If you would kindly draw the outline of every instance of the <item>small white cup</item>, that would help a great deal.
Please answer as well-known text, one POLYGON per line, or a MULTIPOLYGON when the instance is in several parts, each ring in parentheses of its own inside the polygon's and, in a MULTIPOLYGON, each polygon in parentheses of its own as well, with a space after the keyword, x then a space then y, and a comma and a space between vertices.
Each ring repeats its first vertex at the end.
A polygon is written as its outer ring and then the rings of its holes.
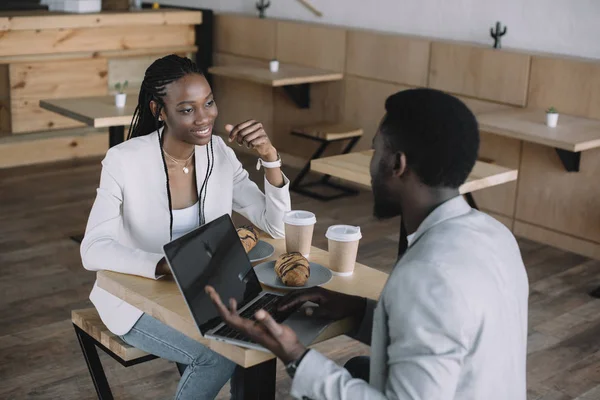
POLYGON ((275 73, 279 71, 279 61, 277 60, 271 60, 269 64, 269 68, 272 73, 275 73))
POLYGON ((126 98, 127 94, 125 93, 119 93, 115 95, 115 103, 116 107, 121 108, 122 108, 125 106, 126 102, 126 98))
POLYGON ((553 128, 557 126, 558 119, 559 115, 558 113, 547 113, 546 116, 547 116, 546 120, 547 126, 553 128))

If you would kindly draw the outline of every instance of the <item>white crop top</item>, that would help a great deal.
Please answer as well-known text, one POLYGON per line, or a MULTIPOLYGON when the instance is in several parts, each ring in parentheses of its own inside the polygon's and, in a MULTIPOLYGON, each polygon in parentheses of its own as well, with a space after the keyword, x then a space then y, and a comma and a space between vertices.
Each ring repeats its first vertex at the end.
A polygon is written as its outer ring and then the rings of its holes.
POLYGON ((173 218, 172 239, 174 240, 182 236, 191 231, 199 226, 199 202, 196 203, 188 208, 176 210, 172 210, 173 218))

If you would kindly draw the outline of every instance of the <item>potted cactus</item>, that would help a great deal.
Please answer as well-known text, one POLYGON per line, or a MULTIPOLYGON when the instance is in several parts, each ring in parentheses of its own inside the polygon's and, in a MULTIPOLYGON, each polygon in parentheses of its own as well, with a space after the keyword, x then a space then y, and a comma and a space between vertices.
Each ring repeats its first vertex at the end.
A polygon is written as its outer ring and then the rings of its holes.
POLYGON ((557 126, 557 125, 559 114, 555 108, 551 107, 546 110, 546 122, 547 126, 553 128, 557 126))
POLYGON ((117 92, 115 95, 115 103, 116 107, 122 108, 125 106, 127 93, 126 95, 125 91, 128 86, 128 82, 127 80, 123 82, 124 83, 118 82, 115 84, 115 88, 117 92))

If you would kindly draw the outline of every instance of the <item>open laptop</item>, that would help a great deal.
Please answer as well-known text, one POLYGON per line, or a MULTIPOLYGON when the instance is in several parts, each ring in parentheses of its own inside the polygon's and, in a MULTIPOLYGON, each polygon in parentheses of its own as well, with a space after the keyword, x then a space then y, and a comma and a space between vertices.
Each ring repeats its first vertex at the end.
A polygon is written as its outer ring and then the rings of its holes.
POLYGON ((229 215, 225 214, 217 219, 196 229, 164 246, 163 250, 174 277, 197 325, 201 334, 205 337, 263 351, 268 351, 241 333, 225 325, 210 298, 205 292, 205 285, 211 285, 219 293, 224 303, 228 304, 230 298, 236 298, 239 315, 253 320, 255 312, 262 308, 267 311, 280 323, 284 323, 292 328, 298 336, 301 343, 308 346, 320 334, 331 321, 314 319, 306 316, 301 307, 283 314, 276 311, 278 302, 283 295, 262 290, 261 286, 229 215))

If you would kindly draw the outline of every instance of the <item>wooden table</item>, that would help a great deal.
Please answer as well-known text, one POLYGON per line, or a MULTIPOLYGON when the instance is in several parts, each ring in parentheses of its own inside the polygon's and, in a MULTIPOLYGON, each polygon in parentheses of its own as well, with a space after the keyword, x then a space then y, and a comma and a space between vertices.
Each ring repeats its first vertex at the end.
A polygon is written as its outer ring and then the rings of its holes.
MULTIPOLYGON (((253 399, 263 396, 274 398, 275 392, 275 370, 276 360, 272 354, 240 347, 213 340, 206 339, 202 337, 176 284, 171 277, 155 281, 140 277, 107 271, 97 272, 98 285, 102 288, 188 336, 197 340, 218 353, 233 361, 240 366, 232 379, 232 385, 243 388, 246 398, 253 399)), ((377 300, 387 280, 387 274, 357 263, 354 274, 349 277, 334 276, 324 287, 339 292, 357 295, 377 300)), ((315 343, 346 333, 356 327, 357 321, 350 319, 334 322, 318 337, 315 343)), ((313 247, 311 251, 310 260, 325 266, 329 265, 328 255, 326 251, 313 247)), ((274 255, 270 260, 285 252, 285 244, 284 240, 262 239, 276 247, 274 255)))
MULTIPOLYGON (((370 164, 373 154, 373 149, 368 151, 358 152, 329 157, 322 158, 311 161, 311 170, 317 172, 368 187, 371 187, 370 164)), ((466 182, 459 188, 459 192, 464 195, 470 206, 477 209, 477 205, 471 193, 471 192, 517 180, 518 174, 518 170, 504 167, 480 161, 477 161, 466 182)), ((398 253, 399 257, 405 252, 408 246, 407 237, 407 232, 403 224, 401 224, 400 231, 400 240, 398 248, 398 253)))
POLYGON ((567 170, 573 172, 579 171, 580 157, 582 151, 600 147, 600 120, 596 120, 562 114, 560 114, 557 128, 548 128, 545 123, 546 116, 545 111, 526 108, 485 113, 477 115, 478 122, 482 131, 547 146, 554 147, 567 170))
POLYGON ((109 148, 124 141, 125 126, 129 126, 132 120, 137 102, 136 96, 129 94, 127 100, 125 107, 119 108, 115 106, 115 96, 86 97, 40 100, 40 107, 59 114, 87 124, 92 127, 98 128, 109 127, 109 148))
POLYGON ((281 64, 278 72, 272 73, 267 66, 234 65, 210 67, 208 71, 213 75, 243 80, 273 87, 283 87, 297 105, 301 108, 310 108, 310 83, 337 81, 344 79, 342 73, 307 67, 285 64, 281 64))
MULTIPOLYGON (((358 152, 342 155, 317 159, 311 162, 311 170, 317 172, 335 177, 371 188, 370 166, 370 162, 373 155, 373 149, 368 151, 358 152)), ((480 161, 477 161, 467 180, 459 189, 461 194, 467 195, 475 191, 516 180, 518 176, 518 170, 504 167, 480 161)))

